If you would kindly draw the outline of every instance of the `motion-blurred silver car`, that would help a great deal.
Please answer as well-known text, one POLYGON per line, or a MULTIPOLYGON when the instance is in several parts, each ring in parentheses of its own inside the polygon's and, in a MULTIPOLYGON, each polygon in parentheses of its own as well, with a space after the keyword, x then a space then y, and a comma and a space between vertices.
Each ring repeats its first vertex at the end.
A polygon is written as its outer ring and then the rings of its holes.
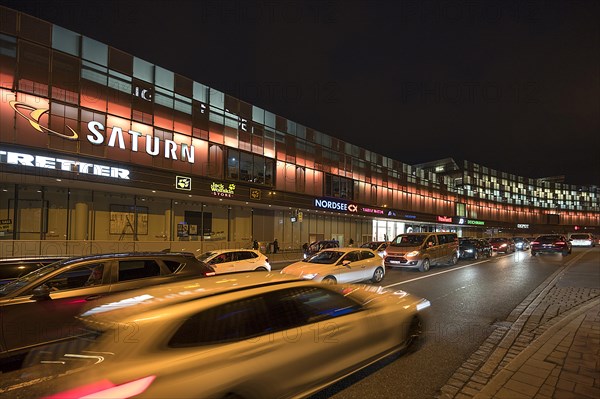
MULTIPOLYGON (((93 360, 96 364, 68 372, 64 369, 62 377, 47 379, 40 384, 21 384, 25 387, 11 393, 17 397, 60 397, 213 398, 290 398, 305 397, 391 354, 405 349, 422 329, 422 311, 430 305, 429 301, 400 291, 371 286, 327 285, 293 278, 277 273, 254 272, 225 275, 133 291, 113 302, 87 311, 80 317, 96 335, 96 340, 84 352, 66 354, 63 359, 93 360)), ((55 361, 38 366, 37 375, 41 375, 40 368, 59 369, 66 366, 55 361)), ((23 377, 36 375, 34 367, 22 373, 23 377)))
POLYGON ((333 248, 325 249, 321 251, 309 258, 292 264, 282 269, 281 273, 287 274, 306 279, 321 282, 333 284, 338 283, 353 283, 370 280, 374 283, 379 283, 385 277, 385 268, 383 264, 383 259, 373 250, 366 248, 333 248))

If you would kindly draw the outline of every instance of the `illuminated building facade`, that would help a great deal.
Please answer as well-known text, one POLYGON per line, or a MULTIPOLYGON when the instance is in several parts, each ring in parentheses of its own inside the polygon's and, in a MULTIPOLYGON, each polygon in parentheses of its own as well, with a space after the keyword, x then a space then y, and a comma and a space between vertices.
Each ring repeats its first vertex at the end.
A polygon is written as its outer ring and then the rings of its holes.
POLYGON ((87 37, 11 9, 0 7, 0 243, 2 254, 75 253, 144 249, 203 250, 213 247, 246 246, 254 239, 267 243, 277 238, 283 249, 296 249, 313 240, 335 238, 343 242, 390 238, 405 231, 449 230, 472 235, 514 234, 525 235, 548 231, 571 231, 576 225, 597 233, 600 225, 599 187, 579 187, 511 175, 468 162, 456 172, 411 166, 311 129, 87 37))

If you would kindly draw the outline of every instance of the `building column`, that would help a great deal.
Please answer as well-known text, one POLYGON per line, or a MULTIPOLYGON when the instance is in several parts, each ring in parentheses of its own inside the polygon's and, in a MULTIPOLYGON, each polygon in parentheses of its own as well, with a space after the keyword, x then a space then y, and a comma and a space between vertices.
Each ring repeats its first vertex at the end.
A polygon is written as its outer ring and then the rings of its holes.
POLYGON ((87 240, 88 224, 88 204, 79 202, 75 204, 75 223, 74 240, 87 240))

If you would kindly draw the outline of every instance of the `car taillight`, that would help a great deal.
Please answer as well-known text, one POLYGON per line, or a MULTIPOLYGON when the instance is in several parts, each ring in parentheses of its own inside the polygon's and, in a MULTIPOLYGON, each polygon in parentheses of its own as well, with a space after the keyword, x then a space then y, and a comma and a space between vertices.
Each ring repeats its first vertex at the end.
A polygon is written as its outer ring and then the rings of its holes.
POLYGON ((558 241, 554 243, 557 245, 565 245, 565 242, 563 241, 558 241))
POLYGON ((534 241, 530 244, 534 245, 538 245, 540 243, 538 241, 534 241))
POLYGON ((268 263, 269 263, 269 259, 267 258, 265 258, 265 262, 268 263))
POLYGON ((149 376, 143 378, 119 385, 115 385, 109 381, 105 380, 45 397, 42 399, 72 399, 76 398, 81 399, 126 399, 143 393, 150 385, 157 376, 149 376))
POLYGON ((205 273, 204 274, 205 277, 215 276, 216 274, 216 272, 207 272, 205 273))

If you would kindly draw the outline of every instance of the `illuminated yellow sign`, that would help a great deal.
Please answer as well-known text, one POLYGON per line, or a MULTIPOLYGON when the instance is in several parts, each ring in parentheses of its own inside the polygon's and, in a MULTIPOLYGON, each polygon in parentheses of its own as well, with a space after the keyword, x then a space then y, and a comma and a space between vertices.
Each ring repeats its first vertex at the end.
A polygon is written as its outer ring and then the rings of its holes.
POLYGON ((234 193, 236 187, 235 184, 231 183, 226 187, 224 184, 220 183, 213 182, 211 185, 211 191, 213 195, 221 197, 233 197, 234 193))

